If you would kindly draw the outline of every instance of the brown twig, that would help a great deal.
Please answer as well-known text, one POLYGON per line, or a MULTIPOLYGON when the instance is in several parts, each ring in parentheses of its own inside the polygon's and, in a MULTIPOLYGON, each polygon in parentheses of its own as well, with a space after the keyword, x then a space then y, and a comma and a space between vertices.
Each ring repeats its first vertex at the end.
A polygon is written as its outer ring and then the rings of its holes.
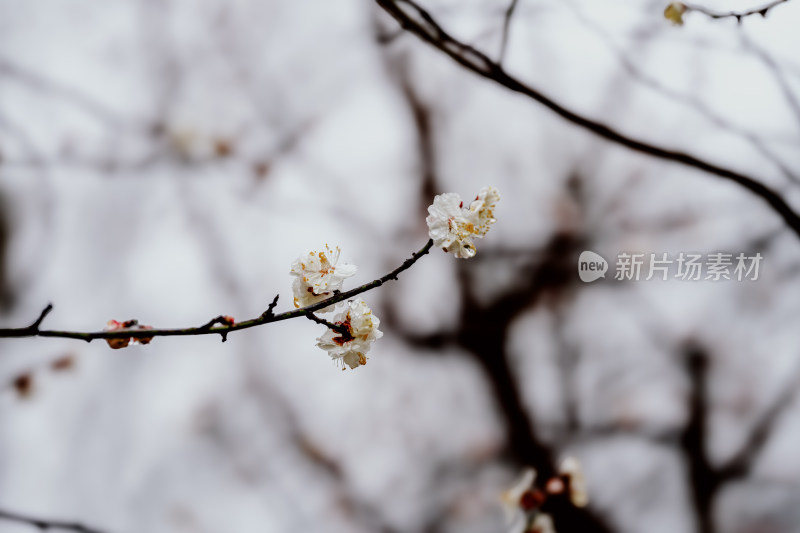
MULTIPOLYGON (((326 307, 348 299, 378 287, 391 280, 397 280, 398 275, 409 268, 432 248, 433 241, 429 240, 423 247, 398 267, 382 277, 345 292, 336 292, 331 297, 311 305, 275 315, 273 311, 277 304, 278 296, 276 296, 266 311, 256 318, 225 325, 225 317, 218 317, 200 326, 194 327, 171 329, 119 329, 112 331, 83 332, 54 330, 41 330, 39 326, 52 309, 51 303, 42 311, 38 319, 27 327, 0 329, 0 338, 43 337, 68 338, 90 342, 96 339, 123 339, 128 338, 139 339, 155 337, 194 336, 213 334, 219 334, 224 342, 228 333, 303 316, 310 316, 315 312, 326 307)), ((337 325, 322 321, 327 326, 339 332, 337 325)))
POLYGON ((309 313, 305 315, 308 319, 319 324, 324 325, 330 329, 345 336, 351 335, 348 329, 344 326, 340 324, 335 324, 328 321, 324 319, 319 317, 313 313, 309 313))

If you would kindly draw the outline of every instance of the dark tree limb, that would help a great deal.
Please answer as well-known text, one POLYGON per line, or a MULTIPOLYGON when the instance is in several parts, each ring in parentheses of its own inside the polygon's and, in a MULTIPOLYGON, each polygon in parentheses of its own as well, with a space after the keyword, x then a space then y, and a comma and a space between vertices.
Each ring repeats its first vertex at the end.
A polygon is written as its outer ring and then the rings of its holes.
POLYGON ((667 149, 624 134, 602 123, 574 112, 532 87, 506 72, 502 66, 477 49, 454 38, 438 24, 428 12, 413 0, 376 0, 377 4, 397 21, 405 30, 443 52, 465 68, 510 90, 521 94, 543 105, 564 119, 604 139, 632 150, 655 158, 680 164, 732 181, 764 200, 800 238, 800 218, 778 192, 751 177, 682 152, 667 149))
POLYGON ((687 354, 686 365, 690 381, 689 412, 689 420, 680 438, 680 443, 686 458, 690 480, 691 494, 695 509, 698 529, 698 533, 713 533, 714 527, 712 508, 716 496, 722 484, 722 479, 710 461, 707 450, 707 437, 709 408, 708 403, 708 384, 709 362, 706 353, 693 349, 687 354))

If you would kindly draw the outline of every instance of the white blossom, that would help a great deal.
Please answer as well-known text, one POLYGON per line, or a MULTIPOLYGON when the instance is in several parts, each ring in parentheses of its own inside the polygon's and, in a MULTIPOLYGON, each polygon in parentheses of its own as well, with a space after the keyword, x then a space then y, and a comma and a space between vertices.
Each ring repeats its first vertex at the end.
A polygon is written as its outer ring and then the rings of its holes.
MULTIPOLYGON (((509 489, 503 492, 502 497, 508 523, 507 533, 556 533, 552 517, 548 514, 542 511, 542 506, 549 495, 534 485, 538 473, 531 467, 525 469, 517 482, 509 489)), ((554 477, 550 482, 559 479, 554 477)), ((572 466, 571 462, 568 466, 572 466)))
POLYGON ((510 488, 502 493, 501 498, 506 514, 507 521, 510 521, 516 518, 522 508, 521 503, 523 496, 534 488, 534 484, 536 477, 536 471, 532 468, 526 468, 516 483, 510 488))
POLYGON ((470 205, 469 210, 477 216, 477 221, 475 225, 474 231, 477 236, 483 237, 488 231, 490 226, 496 222, 493 211, 500 198, 498 190, 490 185, 481 189, 475 199, 470 205))
POLYGON ((333 323, 347 328, 347 334, 329 329, 318 339, 317 346, 327 351, 331 358, 342 363, 352 369, 366 364, 367 360, 366 356, 374 341, 382 337, 383 333, 378 330, 380 321, 362 299, 346 302, 344 308, 333 319, 333 323))
POLYGON ((545 513, 538 513, 533 520, 525 533, 556 533, 553 521, 550 515, 545 513))
POLYGON ((428 209, 429 215, 426 219, 429 230, 429 237, 434 240, 434 245, 459 258, 471 258, 477 253, 472 238, 482 238, 489 231, 489 226, 495 222, 493 209, 500 198, 498 191, 493 187, 483 187, 473 202, 466 209, 459 195, 455 193, 446 193, 436 196, 433 203, 428 209))
POLYGON ((574 457, 567 457, 562 463, 559 470, 560 474, 568 478, 569 482, 570 501, 577 507, 585 507, 588 503, 588 496, 585 479, 580 462, 574 457))
MULTIPOLYGON (((326 245, 325 250, 320 252, 312 251, 305 256, 297 259, 293 264, 290 272, 295 278, 293 285, 294 304, 296 308, 305 307, 330 297, 333 295, 333 291, 341 289, 344 280, 356 272, 357 266, 345 263, 338 264, 340 252, 339 246, 332 250, 326 245)), ((318 312, 328 312, 332 310, 332 305, 318 312)))

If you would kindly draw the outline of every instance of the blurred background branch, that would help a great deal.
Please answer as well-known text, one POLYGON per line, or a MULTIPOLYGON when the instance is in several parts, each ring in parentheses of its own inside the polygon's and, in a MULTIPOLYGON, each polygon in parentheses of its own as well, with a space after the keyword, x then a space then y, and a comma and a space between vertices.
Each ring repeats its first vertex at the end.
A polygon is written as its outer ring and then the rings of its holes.
POLYGON ((439 25, 430 13, 413 0, 376 0, 378 4, 406 30, 442 51, 464 67, 513 91, 524 95, 547 107, 569 122, 579 126, 607 140, 653 157, 685 165, 734 182, 766 201, 800 239, 800 216, 792 209, 778 192, 751 177, 682 152, 674 151, 625 135, 606 125, 576 113, 563 106, 534 88, 520 81, 506 72, 501 64, 492 60, 483 53, 453 37, 439 25), (409 6, 411 13, 404 9, 402 5, 409 6))

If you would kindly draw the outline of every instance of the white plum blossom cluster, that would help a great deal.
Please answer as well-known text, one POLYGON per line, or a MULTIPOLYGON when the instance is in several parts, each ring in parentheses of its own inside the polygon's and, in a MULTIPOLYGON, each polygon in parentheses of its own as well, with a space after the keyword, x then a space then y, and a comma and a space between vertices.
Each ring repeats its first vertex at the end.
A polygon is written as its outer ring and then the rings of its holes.
POLYGON ((496 188, 489 186, 482 188, 472 202, 466 208, 458 193, 447 193, 435 196, 433 204, 428 209, 429 216, 425 219, 429 229, 429 235, 435 245, 448 253, 453 253, 456 258, 471 258, 477 253, 472 239, 484 237, 495 220, 494 211, 496 204, 501 198, 496 188))
MULTIPOLYGON (((341 249, 337 247, 332 251, 326 243, 324 251, 319 252, 313 251, 297 259, 292 265, 290 273, 295 277, 293 284, 294 304, 296 308, 308 306, 333 296, 333 291, 340 290, 345 279, 355 274, 357 267, 348 263, 338 264, 341 249)), ((330 312, 333 308, 329 306, 319 312, 330 312)))
POLYGON ((556 533, 553 521, 550 515, 541 510, 549 498, 567 498, 575 507, 585 507, 588 503, 585 480, 580 464, 574 457, 568 457, 561 464, 558 474, 550 479, 541 487, 535 486, 536 472, 533 468, 526 468, 520 478, 514 486, 502 494, 502 499, 511 526, 510 533, 556 533))
MULTIPOLYGON (((326 313, 339 309, 338 313, 334 316, 332 324, 338 326, 336 330, 329 328, 317 341, 317 346, 327 351, 331 358, 353 369, 365 364, 372 343, 384 334, 378 330, 380 321, 362 299, 340 303, 336 306, 330 305, 316 312, 326 313)), ((326 245, 324 251, 319 252, 313 251, 297 259, 293 264, 290 272, 295 278, 293 283, 294 305, 298 308, 305 307, 329 298, 342 288, 343 281, 354 274, 358 268, 354 265, 345 263, 339 264, 340 249, 336 247, 333 251, 326 245)))
MULTIPOLYGON (((434 245, 459 258, 473 257, 476 252, 472 238, 483 238, 495 221, 494 210, 500 196, 496 188, 489 186, 482 188, 467 208, 457 193, 447 193, 436 196, 433 203, 428 209, 429 215, 426 219, 430 237, 434 245)), ((313 312, 326 313, 338 310, 331 323, 307 312, 307 316, 328 326, 328 330, 317 340, 317 346, 326 351, 332 359, 351 369, 367 364, 367 355, 374 341, 382 337, 383 333, 378 329, 380 321, 363 300, 359 299, 326 306, 313 312)), ((310 252, 294 261, 289 274, 295 277, 292 285, 295 308, 306 308, 335 296, 342 288, 344 280, 354 275, 357 270, 355 265, 339 262, 341 251, 339 247, 332 249, 326 244, 324 250, 310 252)))

